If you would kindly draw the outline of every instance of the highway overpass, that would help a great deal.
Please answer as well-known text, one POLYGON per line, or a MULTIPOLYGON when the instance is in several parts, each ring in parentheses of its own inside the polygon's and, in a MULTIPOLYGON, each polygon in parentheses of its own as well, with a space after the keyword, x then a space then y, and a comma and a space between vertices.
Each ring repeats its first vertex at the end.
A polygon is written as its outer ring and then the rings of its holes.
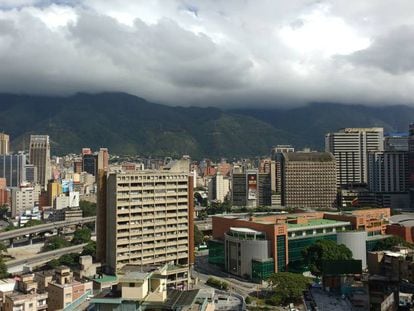
POLYGON ((96 216, 86 217, 74 220, 54 222, 44 224, 30 227, 17 229, 9 231, 0 232, 0 241, 8 240, 29 235, 35 235, 39 233, 48 232, 61 229, 67 227, 85 224, 86 223, 91 223, 96 221, 96 216))

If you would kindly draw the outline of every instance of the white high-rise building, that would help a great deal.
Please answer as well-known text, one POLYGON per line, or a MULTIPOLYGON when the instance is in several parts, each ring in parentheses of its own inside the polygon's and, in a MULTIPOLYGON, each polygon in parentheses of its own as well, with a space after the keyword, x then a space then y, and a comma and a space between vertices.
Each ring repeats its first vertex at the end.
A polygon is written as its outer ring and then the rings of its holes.
POLYGON ((373 127, 375 128, 348 128, 342 129, 337 132, 325 134, 325 150, 332 153, 335 157, 337 165, 337 186, 354 183, 368 183, 368 152, 379 152, 384 150, 384 137, 383 128, 373 127))

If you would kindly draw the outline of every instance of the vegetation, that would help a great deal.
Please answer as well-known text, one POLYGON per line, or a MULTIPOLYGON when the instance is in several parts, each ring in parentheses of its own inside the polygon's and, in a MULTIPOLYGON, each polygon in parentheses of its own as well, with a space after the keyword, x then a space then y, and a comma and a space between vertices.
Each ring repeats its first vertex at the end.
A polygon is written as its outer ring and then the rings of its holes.
POLYGON ((229 286, 227 282, 221 281, 215 278, 211 277, 209 277, 206 283, 207 284, 213 287, 223 290, 227 290, 229 286))
POLYGON ((231 212, 232 208, 231 206, 231 202, 228 200, 226 200, 222 203, 214 202, 209 205, 206 209, 207 214, 210 215, 218 214, 227 213, 231 212))
POLYGON ((82 200, 79 202, 79 206, 82 211, 83 218, 84 217, 96 216, 96 203, 89 202, 89 201, 82 200))
POLYGON ((311 280, 301 274, 298 274, 286 272, 281 272, 279 273, 275 273, 270 276, 268 280, 272 293, 270 297, 266 301, 268 304, 277 306, 278 305, 285 305, 289 303, 297 302, 301 300, 304 290, 306 290, 311 283, 311 280))
POLYGON ((93 257, 94 258, 96 258, 96 242, 92 241, 90 241, 84 248, 81 254, 82 255, 89 255, 93 257))
POLYGON ((63 265, 71 267, 76 267, 78 264, 80 255, 76 253, 72 253, 63 255, 58 259, 54 259, 50 261, 46 264, 47 267, 51 269, 54 269, 62 265, 63 265))
POLYGON ((378 241, 376 245, 373 250, 375 251, 390 250, 394 247, 397 246, 402 246, 410 248, 414 248, 414 245, 406 241, 402 238, 398 236, 393 236, 388 238, 378 241))
POLYGON ((302 251, 302 253, 305 262, 308 266, 310 270, 313 275, 320 276, 323 274, 323 270, 322 266, 324 261, 329 260, 343 260, 352 259, 352 251, 348 249, 345 245, 341 244, 339 246, 336 242, 329 240, 319 240, 302 251))
POLYGON ((5 263, 4 258, 5 253, 7 253, 7 247, 2 243, 0 243, 0 279, 2 279, 8 277, 7 267, 5 263))
POLYGON ((5 204, 1 206, 0 207, 0 219, 5 220, 8 212, 9 211, 9 207, 5 204))
POLYGON ((71 246, 71 243, 64 238, 65 237, 58 236, 54 236, 47 239, 44 246, 43 247, 43 251, 51 251, 71 246))
POLYGON ((25 227, 30 227, 40 225, 44 223, 40 220, 32 219, 28 221, 24 226, 25 227))
POLYGON ((88 227, 84 227, 80 229, 78 229, 74 232, 74 236, 71 242, 71 244, 76 245, 90 242, 92 233, 90 229, 88 227))
POLYGON ((250 296, 247 296, 245 299, 245 303, 247 304, 251 304, 252 300, 250 296))
POLYGON ((204 238, 203 233, 199 230, 198 226, 194 224, 194 242, 196 246, 200 245, 201 244, 204 242, 204 238))

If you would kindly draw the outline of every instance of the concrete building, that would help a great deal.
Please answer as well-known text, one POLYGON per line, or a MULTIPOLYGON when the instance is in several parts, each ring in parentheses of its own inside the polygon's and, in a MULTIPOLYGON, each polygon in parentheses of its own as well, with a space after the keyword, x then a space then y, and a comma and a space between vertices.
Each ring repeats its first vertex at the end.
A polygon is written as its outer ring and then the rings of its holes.
POLYGON ((408 193, 409 187, 408 153, 401 151, 391 151, 385 152, 373 152, 368 154, 368 184, 371 191, 376 192, 408 193))
POLYGON ((51 177, 50 149, 50 143, 48 135, 30 135, 30 141, 29 158, 30 164, 33 164, 37 169, 37 181, 42 187, 46 187, 48 181, 51 177))
POLYGON ((99 192, 97 222, 97 252, 104 252, 106 265, 110 273, 116 273, 127 264, 131 264, 143 266, 152 265, 161 266, 167 263, 172 264, 168 272, 169 279, 168 284, 172 286, 180 286, 188 281, 188 266, 194 262, 193 217, 194 212, 193 201, 192 178, 186 173, 177 173, 166 171, 144 171, 140 172, 110 172, 102 181, 102 185, 98 186, 99 192), (106 202, 101 196, 106 192, 106 202), (102 226, 103 216, 107 226, 102 226))
MULTIPOLYGON (((295 149, 290 145, 276 145, 278 146, 272 148, 271 154, 271 158, 274 162, 274 178, 272 175, 272 191, 279 195, 281 194, 282 181, 281 168, 282 154, 284 153, 295 152, 295 149)), ((273 168, 272 167, 271 170, 271 175, 273 170, 273 168)))
POLYGON ((82 171, 92 175, 95 176, 97 169, 97 157, 96 155, 87 153, 82 155, 82 171))
POLYGON ((6 155, 0 155, 0 178, 6 178, 8 188, 9 187, 19 187, 26 179, 26 155, 22 154, 15 154, 13 155, 10 154, 6 155))
POLYGON ((50 206, 56 206, 56 202, 55 201, 58 196, 62 193, 62 186, 60 182, 56 180, 49 180, 47 186, 48 202, 50 206))
POLYGON ((70 306, 75 301, 83 296, 92 294, 93 286, 92 281, 78 281, 74 280, 73 276, 73 272, 67 267, 63 266, 55 269, 55 281, 49 282, 47 286, 48 300, 48 310, 62 310, 70 306))
POLYGON ((303 152, 297 153, 283 153, 281 164, 282 164, 281 171, 282 179, 281 196, 282 205, 288 207, 313 208, 332 208, 336 206, 337 189, 336 186, 336 164, 335 159, 331 153, 323 153, 313 152, 307 153, 303 152))
POLYGON ((32 164, 26 164, 25 169, 26 167, 26 178, 25 178, 27 182, 34 184, 37 182, 38 178, 37 171, 37 167, 32 164))
POLYGON ((379 152, 384 150, 383 139, 384 135, 383 128, 374 128, 346 128, 337 132, 325 134, 325 150, 332 153, 335 157, 337 165, 337 183, 338 187, 342 185, 353 183, 368 183, 368 152, 379 152))
POLYGON ((403 151, 408 152, 408 133, 389 133, 384 136, 384 151, 403 151))
POLYGON ((344 232, 337 232, 337 243, 344 245, 351 250, 353 255, 353 259, 361 260, 363 270, 367 267, 366 241, 368 236, 366 231, 346 231, 344 232))
POLYGON ((5 296, 3 302, 3 306, 2 310, 7 311, 16 311, 18 310, 25 311, 34 310, 32 311, 43 310, 54 310, 49 308, 48 307, 47 302, 48 294, 44 292, 39 292, 38 289, 37 284, 34 280, 34 274, 28 274, 19 276, 17 281, 16 288, 10 292, 4 293, 5 296))
POLYGON ((30 186, 26 187, 16 188, 11 188, 11 217, 15 217, 20 214, 23 210, 33 208, 39 200, 40 193, 41 191, 40 186, 30 186))
POLYGON ((217 174, 211 178, 210 179, 208 185, 208 196, 210 201, 224 202, 227 197, 228 197, 230 190, 230 182, 229 178, 224 176, 219 172, 217 172, 217 174))
POLYGON ((249 208, 253 208, 261 206, 271 206, 271 174, 265 173, 260 173, 256 170, 249 169, 242 173, 233 173, 231 177, 232 179, 232 186, 231 190, 232 194, 232 200, 233 206, 245 207, 249 208))
MULTIPOLYGON (((350 231, 366 233, 358 235, 359 239, 358 243, 365 243, 366 250, 372 250, 378 242, 386 237, 386 228, 390 214, 390 209, 373 209, 369 210, 357 210, 344 213, 336 213, 318 212, 294 214, 279 214, 254 216, 244 215, 217 215, 212 217, 212 233, 213 239, 209 243, 209 262, 224 267, 228 272, 258 281, 265 280, 271 273, 284 271, 297 272, 303 272, 305 268, 302 255, 302 250, 320 239, 328 239, 339 243, 338 240, 347 242, 349 238, 345 232, 350 231), (338 238, 338 234, 343 232, 345 234, 338 238)), ((356 252, 355 257, 363 257, 361 252, 356 252)))
POLYGON ((97 160, 96 171, 94 175, 97 176, 98 170, 102 170, 107 171, 109 167, 109 153, 107 148, 100 148, 100 149, 97 156, 97 160))
POLYGON ((9 135, 8 135, 4 133, 0 133, 0 155, 5 155, 9 154, 10 150, 9 143, 9 135))

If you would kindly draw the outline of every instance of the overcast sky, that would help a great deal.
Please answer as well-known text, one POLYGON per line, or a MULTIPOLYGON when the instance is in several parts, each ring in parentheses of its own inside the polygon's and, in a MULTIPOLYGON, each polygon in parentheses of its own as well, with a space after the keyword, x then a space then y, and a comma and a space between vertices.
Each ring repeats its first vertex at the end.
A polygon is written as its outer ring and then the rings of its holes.
POLYGON ((235 106, 240 105, 292 105, 315 101, 380 104, 414 103, 414 0, 328 1, 294 0, 213 0, 207 1, 139 0, 74 0, 70 1, 0 0, 0 92, 39 94, 71 94, 77 92, 124 91, 156 102, 185 105, 235 106))

